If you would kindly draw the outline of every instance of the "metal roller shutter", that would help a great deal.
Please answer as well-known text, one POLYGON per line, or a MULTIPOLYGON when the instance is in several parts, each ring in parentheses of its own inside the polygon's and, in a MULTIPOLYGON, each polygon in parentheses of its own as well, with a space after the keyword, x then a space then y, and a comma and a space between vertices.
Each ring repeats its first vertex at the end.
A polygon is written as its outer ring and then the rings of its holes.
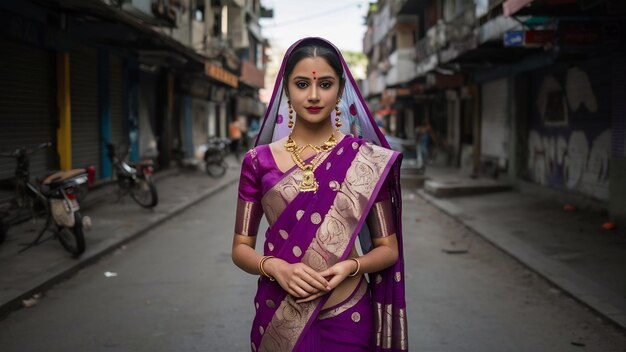
POLYGON ((115 145, 123 144, 127 145, 128 141, 125 131, 123 93, 123 62, 121 58, 111 54, 110 59, 109 84, 111 124, 111 142, 115 145))
MULTIPOLYGON (((0 151, 10 151, 19 146, 53 141, 55 129, 52 111, 55 104, 54 75, 54 54, 44 49, 24 46, 0 37, 0 45, 3 49, 3 53, 0 57, 0 110, 0 151)), ((51 150, 47 152, 39 152, 31 157, 31 176, 41 175, 47 169, 55 165, 55 153, 51 150)), ((15 161, 11 159, 0 158, 0 180, 14 177, 15 161)))
POLYGON ((72 167, 76 168, 91 165, 96 166, 96 178, 100 178, 101 171, 99 167, 100 163, 100 142, 98 100, 98 62, 96 49, 75 45, 70 56, 70 82, 72 123, 71 121, 72 135, 72 167))
POLYGON ((482 106, 481 119, 481 156, 498 159, 498 163, 500 167, 506 167, 508 156, 509 127, 508 114, 508 80, 506 78, 482 84, 482 96, 481 108, 482 106))

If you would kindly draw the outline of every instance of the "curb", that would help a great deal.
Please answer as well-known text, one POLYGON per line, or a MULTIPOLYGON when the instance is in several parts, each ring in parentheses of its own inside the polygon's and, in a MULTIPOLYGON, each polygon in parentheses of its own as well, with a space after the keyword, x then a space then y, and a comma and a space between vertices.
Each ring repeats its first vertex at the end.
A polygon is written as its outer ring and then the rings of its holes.
POLYGON ((139 238, 154 228, 167 221, 194 205, 206 199, 237 181, 239 175, 235 173, 232 175, 227 175, 205 191, 187 201, 176 206, 169 212, 140 228, 120 240, 110 244, 103 248, 77 260, 67 267, 61 269, 33 287, 0 304, 0 319, 4 318, 8 314, 22 307, 22 300, 29 298, 36 294, 42 293, 49 289, 58 283, 71 277, 84 268, 96 262, 103 257, 113 252, 121 246, 139 238))
POLYGON ((577 301, 581 303, 621 330, 626 329, 626 307, 623 300, 614 292, 601 286, 560 263, 542 255, 532 248, 516 238, 502 234, 498 237, 489 235, 488 231, 483 231, 462 218, 460 209, 451 204, 446 205, 447 199, 439 200, 428 194, 423 190, 418 190, 417 194, 427 202, 455 220, 466 228, 514 259, 524 266, 549 282, 577 301))

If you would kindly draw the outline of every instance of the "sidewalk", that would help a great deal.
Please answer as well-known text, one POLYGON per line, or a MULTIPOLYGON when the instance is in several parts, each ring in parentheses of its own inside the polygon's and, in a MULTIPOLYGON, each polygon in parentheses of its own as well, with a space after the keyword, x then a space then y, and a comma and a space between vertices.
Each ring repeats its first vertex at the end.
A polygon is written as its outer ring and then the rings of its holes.
POLYGON ((0 264, 3 274, 0 278, 0 318, 23 305, 21 301, 44 291, 59 282, 71 276, 83 268, 145 233, 151 229, 237 180, 240 172, 239 163, 233 158, 228 158, 229 169, 223 178, 213 179, 201 171, 170 169, 155 174, 155 180, 159 196, 159 203, 154 210, 143 209, 127 195, 118 202, 117 189, 112 185, 108 185, 89 194, 83 203, 82 214, 92 217, 93 229, 85 234, 87 250, 79 259, 74 259, 64 250, 56 239, 52 239, 19 254, 20 243, 28 242, 36 237, 37 233, 32 222, 27 222, 14 227, 9 230, 6 241, 0 245, 0 264))
MULTIPOLYGON (((546 198, 510 190, 493 193, 467 195, 450 198, 450 193, 437 197, 427 190, 430 184, 458 184, 469 188, 492 181, 473 180, 459 175, 457 169, 430 168, 425 176, 430 179, 418 192, 422 197, 530 268, 581 302, 621 327, 626 329, 626 252, 626 233, 624 226, 610 231, 603 230, 601 226, 607 219, 603 215, 587 210, 577 210, 573 212, 565 212, 562 204, 546 198)), ((459 246, 471 249, 471 242, 459 246)))

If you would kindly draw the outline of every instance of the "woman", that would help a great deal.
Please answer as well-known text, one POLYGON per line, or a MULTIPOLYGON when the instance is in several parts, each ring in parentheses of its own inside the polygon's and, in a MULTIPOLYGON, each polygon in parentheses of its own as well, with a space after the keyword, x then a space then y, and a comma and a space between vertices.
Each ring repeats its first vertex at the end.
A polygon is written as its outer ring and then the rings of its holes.
POLYGON ((295 43, 286 53, 275 85, 273 94, 254 148, 243 159, 232 253, 234 263, 250 274, 261 275, 255 300, 256 313, 251 334, 251 351, 406 351, 407 345, 400 211, 399 172, 400 156, 391 150, 376 126, 340 53, 331 43, 319 38, 307 38, 295 43), (264 212, 269 224, 262 256, 255 251, 256 236, 260 219, 264 212), (356 248, 357 238, 364 253, 360 256, 356 248))

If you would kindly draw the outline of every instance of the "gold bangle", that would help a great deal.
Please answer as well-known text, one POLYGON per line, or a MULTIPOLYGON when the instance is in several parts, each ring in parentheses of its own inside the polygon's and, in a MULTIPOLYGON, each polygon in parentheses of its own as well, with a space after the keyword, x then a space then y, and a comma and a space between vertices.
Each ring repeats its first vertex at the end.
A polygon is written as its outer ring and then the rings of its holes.
POLYGON ((349 260, 352 260, 356 262, 357 264, 357 268, 355 272, 351 274, 347 275, 351 277, 352 277, 356 276, 359 272, 361 267, 360 262, 358 259, 354 258, 349 258, 349 260))
POLYGON ((258 267, 261 274, 261 275, 266 277, 271 281, 275 281, 275 279, 266 272, 265 271, 263 267, 264 264, 268 259, 275 258, 274 256, 264 256, 260 261, 258 267))

